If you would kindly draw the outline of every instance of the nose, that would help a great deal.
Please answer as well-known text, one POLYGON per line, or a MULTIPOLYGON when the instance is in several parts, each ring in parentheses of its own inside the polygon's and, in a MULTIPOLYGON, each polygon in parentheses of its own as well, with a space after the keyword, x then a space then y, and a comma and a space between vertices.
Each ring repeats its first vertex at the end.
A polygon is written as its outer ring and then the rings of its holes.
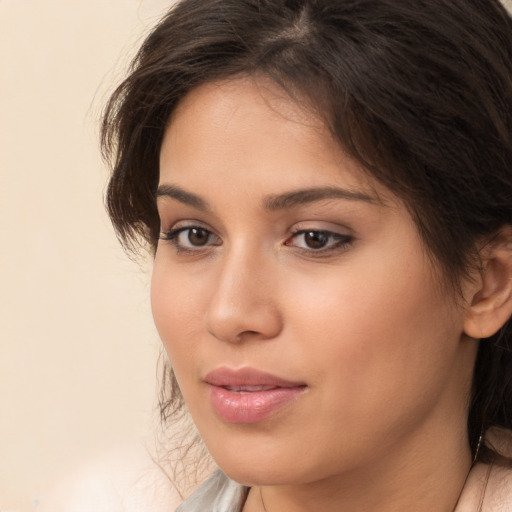
POLYGON ((238 343, 251 339, 258 339, 262 340, 274 338, 282 331, 282 316, 276 300, 277 294, 277 287, 270 264, 255 257, 253 251, 249 254, 239 251, 222 261, 220 270, 214 282, 214 287, 206 313, 206 328, 209 333, 219 340, 231 343, 238 343))

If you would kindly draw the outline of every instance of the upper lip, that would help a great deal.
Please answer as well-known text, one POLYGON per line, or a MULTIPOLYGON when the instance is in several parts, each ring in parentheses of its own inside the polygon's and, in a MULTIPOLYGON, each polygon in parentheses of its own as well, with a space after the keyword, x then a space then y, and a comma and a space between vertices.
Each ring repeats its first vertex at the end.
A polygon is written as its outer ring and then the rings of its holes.
POLYGON ((276 376, 267 372, 250 367, 233 368, 225 367, 219 367, 210 372, 204 377, 204 381, 208 384, 220 387, 233 387, 254 386, 277 387, 301 387, 305 386, 305 382, 292 381, 276 376))

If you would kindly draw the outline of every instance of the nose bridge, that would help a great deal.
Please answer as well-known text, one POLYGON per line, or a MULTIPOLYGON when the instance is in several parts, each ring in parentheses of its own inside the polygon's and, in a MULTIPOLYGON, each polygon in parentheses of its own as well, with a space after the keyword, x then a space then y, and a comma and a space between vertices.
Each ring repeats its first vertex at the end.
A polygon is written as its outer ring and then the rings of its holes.
POLYGON ((221 260, 215 288, 210 299, 207 312, 206 323, 207 330, 218 339, 229 342, 238 342, 248 336, 263 338, 270 338, 276 336, 281 328, 281 318, 278 306, 275 301, 272 284, 273 264, 260 250, 254 248, 247 244, 241 244, 226 251, 221 260))

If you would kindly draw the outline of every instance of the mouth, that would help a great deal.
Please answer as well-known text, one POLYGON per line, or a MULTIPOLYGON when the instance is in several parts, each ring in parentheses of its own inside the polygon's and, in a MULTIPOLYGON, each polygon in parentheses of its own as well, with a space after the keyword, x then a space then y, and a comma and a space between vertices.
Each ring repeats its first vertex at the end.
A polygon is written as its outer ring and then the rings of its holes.
POLYGON ((270 386, 220 386, 227 390, 231 392, 242 393, 249 393, 263 391, 268 391, 272 389, 276 389, 276 387, 270 386))
POLYGON ((210 372, 204 379, 209 388, 209 395, 212 406, 218 416, 228 423, 245 424, 257 423, 276 413, 287 405, 297 400, 308 387, 305 383, 292 381, 249 367, 234 369, 223 367, 210 372))

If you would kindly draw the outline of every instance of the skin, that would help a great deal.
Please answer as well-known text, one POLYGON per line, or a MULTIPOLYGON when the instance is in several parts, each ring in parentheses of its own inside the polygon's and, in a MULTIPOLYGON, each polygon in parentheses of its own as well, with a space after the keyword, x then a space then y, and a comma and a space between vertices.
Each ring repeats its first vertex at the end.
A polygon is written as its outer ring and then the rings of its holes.
POLYGON ((162 233, 155 256, 151 295, 154 319, 191 414, 206 445, 219 466, 234 480, 252 487, 244 512, 263 511, 262 496, 267 511, 307 511, 394 512, 401 510, 452 512, 472 462, 466 431, 467 404, 477 343, 463 334, 468 308, 441 286, 442 274, 428 258, 416 227, 402 201, 373 180, 342 152, 317 117, 264 79, 239 79, 197 87, 182 101, 169 124, 161 149, 159 210, 162 233), (307 385, 304 394, 256 424, 231 424, 216 415, 203 377, 220 365, 235 368, 249 366, 307 385), (277 201, 275 197, 302 189, 341 189, 349 193, 307 201, 277 201), (326 248, 312 248, 302 230, 327 233, 326 248), (181 233, 169 239, 168 233, 181 228, 181 233), (199 228, 199 238, 192 236, 191 227, 199 228))

